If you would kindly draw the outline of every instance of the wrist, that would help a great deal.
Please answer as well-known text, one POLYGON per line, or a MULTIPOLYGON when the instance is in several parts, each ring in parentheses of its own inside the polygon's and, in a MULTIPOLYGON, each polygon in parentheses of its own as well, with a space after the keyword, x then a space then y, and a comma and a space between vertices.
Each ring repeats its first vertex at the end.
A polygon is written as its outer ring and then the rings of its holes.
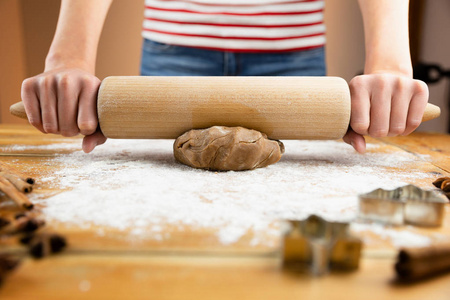
POLYGON ((46 58, 45 63, 45 71, 54 70, 54 69, 73 68, 80 69, 93 74, 95 73, 95 62, 90 61, 87 59, 70 56, 66 54, 57 52, 49 52, 46 58))
POLYGON ((399 66, 394 68, 395 67, 386 66, 382 66, 374 68, 375 67, 365 67, 364 72, 364 74, 390 74, 411 78, 413 78, 413 70, 411 65, 407 66, 403 67, 399 66))
POLYGON ((387 52, 385 51, 378 50, 367 51, 366 56, 367 58, 365 63, 364 72, 366 74, 377 74, 386 73, 413 78, 413 70, 411 61, 409 51, 403 51, 403 53, 394 53, 388 56, 382 54, 387 52))
POLYGON ((365 69, 364 73, 365 75, 378 74, 388 74, 400 76, 402 77, 413 78, 412 71, 413 70, 407 71, 409 70, 390 69, 386 68, 384 69, 368 70, 366 71, 365 69))

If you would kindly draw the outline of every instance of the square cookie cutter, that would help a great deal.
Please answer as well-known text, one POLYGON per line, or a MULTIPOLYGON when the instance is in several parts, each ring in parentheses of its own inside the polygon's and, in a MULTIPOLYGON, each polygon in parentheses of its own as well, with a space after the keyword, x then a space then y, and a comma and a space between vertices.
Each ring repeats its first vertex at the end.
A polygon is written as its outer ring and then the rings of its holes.
POLYGON ((313 275, 322 275, 326 273, 331 269, 335 270, 350 271, 358 268, 362 245, 361 240, 349 234, 349 223, 337 222, 329 222, 315 215, 312 215, 303 220, 288 220, 284 222, 283 227, 282 256, 283 268, 293 271, 300 271, 306 268, 310 270, 313 275))
POLYGON ((442 225, 445 211, 445 205, 450 202, 442 195, 430 190, 425 190, 413 185, 407 185, 393 190, 377 189, 368 193, 359 195, 359 218, 363 220, 373 221, 391 225, 401 225, 408 224, 425 227, 437 227, 442 225))

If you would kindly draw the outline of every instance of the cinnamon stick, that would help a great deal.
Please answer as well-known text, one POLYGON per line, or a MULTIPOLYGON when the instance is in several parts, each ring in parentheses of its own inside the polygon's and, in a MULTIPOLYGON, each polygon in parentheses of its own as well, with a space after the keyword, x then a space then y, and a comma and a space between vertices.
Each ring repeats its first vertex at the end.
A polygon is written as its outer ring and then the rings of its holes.
POLYGON ((13 255, 6 253, 0 253, 0 285, 1 285, 5 276, 15 268, 18 266, 19 262, 20 262, 18 258, 13 256, 13 255))
POLYGON ((15 174, 16 176, 20 178, 24 181, 32 185, 33 184, 35 183, 35 180, 14 168, 2 162, 0 162, 0 171, 3 172, 15 174))
POLYGON ((66 248, 67 244, 66 238, 56 233, 46 232, 38 232, 27 235, 20 239, 21 243, 29 246, 29 252, 33 257, 38 259, 53 254, 60 252, 66 248))
POLYGON ((2 228, 10 224, 11 222, 7 219, 3 217, 0 216, 0 232, 2 228))
POLYGON ((436 187, 440 189, 442 185, 443 182, 449 179, 450 179, 450 177, 441 177, 439 178, 434 181, 433 182, 432 184, 436 187))
POLYGON ((32 186, 31 184, 27 182, 22 180, 20 177, 13 173, 9 173, 2 171, 0 171, 0 175, 8 180, 15 186, 17 190, 21 191, 23 193, 28 193, 32 191, 32 186))
POLYGON ((15 186, 9 181, 1 176, 0 177, 0 190, 2 191, 7 195, 20 206, 26 209, 32 209, 34 205, 31 203, 27 196, 24 195, 24 194, 17 190, 15 186))
POLYGON ((429 247, 417 248, 405 248, 400 250, 395 268, 398 278, 402 280, 411 281, 439 274, 450 270, 450 244, 445 244, 443 245, 437 245, 429 247))
POLYGON ((433 183, 433 185, 442 190, 445 196, 450 200, 450 177, 443 177, 436 179, 433 183))
POLYGON ((448 180, 443 181, 441 185, 441 189, 445 192, 450 192, 450 179, 446 179, 448 180))
POLYGON ((38 219, 25 215, 24 215, 12 220, 3 220, 8 222, 6 224, 4 221, 4 225, 0 227, 0 234, 5 234, 10 235, 20 233, 29 233, 35 231, 44 225, 45 225, 45 221, 38 219))

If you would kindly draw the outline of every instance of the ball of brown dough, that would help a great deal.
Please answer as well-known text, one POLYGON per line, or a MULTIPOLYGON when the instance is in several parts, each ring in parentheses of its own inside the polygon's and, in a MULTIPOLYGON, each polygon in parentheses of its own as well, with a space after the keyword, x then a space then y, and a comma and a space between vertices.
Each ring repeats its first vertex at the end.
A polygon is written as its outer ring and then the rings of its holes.
POLYGON ((232 170, 236 171, 247 170, 263 167, 278 162, 284 152, 284 145, 279 141, 268 139, 266 135, 258 131, 248 129, 241 127, 233 127, 215 126, 205 129, 191 130, 178 137, 174 143, 174 156, 178 161, 191 167, 212 170, 228 171, 232 170))

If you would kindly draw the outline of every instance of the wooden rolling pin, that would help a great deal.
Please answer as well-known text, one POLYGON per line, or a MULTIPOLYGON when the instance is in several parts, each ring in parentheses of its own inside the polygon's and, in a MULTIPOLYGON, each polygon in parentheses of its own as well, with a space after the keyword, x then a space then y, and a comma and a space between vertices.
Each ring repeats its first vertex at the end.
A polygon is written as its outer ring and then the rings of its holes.
MULTIPOLYGON (((271 139, 338 139, 343 137, 349 127, 351 106, 349 87, 344 79, 336 77, 165 77, 123 76, 121 77, 107 77, 101 84, 98 95, 98 115, 100 127, 106 137, 128 139, 138 138, 149 139, 173 139, 192 128, 206 128, 214 125, 233 126, 241 126, 258 130, 267 134, 271 139)), ((422 121, 433 119, 440 115, 440 108, 429 103, 422 121)), ((11 105, 11 113, 17 117, 27 118, 22 102, 11 105)))

